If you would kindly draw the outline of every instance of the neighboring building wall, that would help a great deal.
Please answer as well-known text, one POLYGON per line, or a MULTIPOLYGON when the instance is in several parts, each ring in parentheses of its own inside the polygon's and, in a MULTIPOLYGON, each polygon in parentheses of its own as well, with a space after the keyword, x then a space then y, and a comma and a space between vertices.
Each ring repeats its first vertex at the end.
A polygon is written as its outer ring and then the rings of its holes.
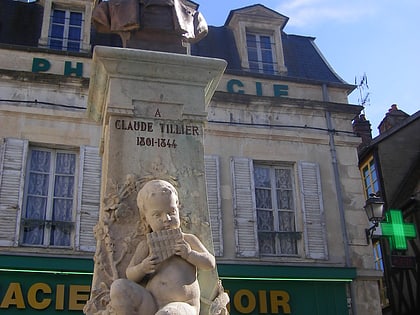
POLYGON ((381 134, 370 141, 359 151, 359 163, 364 182, 366 199, 373 192, 382 198, 385 203, 384 208, 385 213, 392 209, 401 210, 403 224, 413 224, 417 233, 417 237, 404 239, 407 245, 407 250, 396 250, 391 248, 388 237, 381 237, 381 232, 372 236, 377 260, 376 269, 384 271, 384 276, 381 280, 381 304, 383 308, 383 314, 417 314, 419 309, 418 296, 420 286, 416 275, 419 269, 418 258, 419 236, 419 187, 420 137, 418 132, 420 121, 420 111, 410 116, 400 110, 393 104, 380 125, 381 134))

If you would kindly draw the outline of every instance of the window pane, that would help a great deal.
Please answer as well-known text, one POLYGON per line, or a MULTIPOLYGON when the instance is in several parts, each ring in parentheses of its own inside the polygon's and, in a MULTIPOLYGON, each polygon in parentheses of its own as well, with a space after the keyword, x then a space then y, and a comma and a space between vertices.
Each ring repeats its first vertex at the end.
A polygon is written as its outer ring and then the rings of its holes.
POLYGON ((379 185, 377 181, 375 181, 373 185, 373 189, 375 194, 379 192, 379 185))
POLYGON ((71 244, 71 230, 70 228, 65 226, 66 225, 53 225, 52 227, 50 244, 52 245, 59 246, 70 246, 71 244))
POLYGON ((274 231, 273 218, 273 213, 272 211, 268 211, 258 210, 257 213, 258 227, 258 231, 274 231))
POLYGON ((254 173, 255 187, 264 187, 269 188, 271 187, 270 178, 270 169, 266 167, 255 167, 254 169, 254 173))
POLYGON ((252 48, 256 48, 257 46, 257 40, 256 35, 251 34, 247 34, 246 36, 247 42, 247 47, 252 48))
POLYGON ((45 220, 46 215, 47 199, 48 198, 39 197, 35 197, 29 196, 27 199, 26 211, 25 216, 26 219, 30 219, 45 220))
POLYGON ((256 207, 262 209, 272 209, 271 190, 265 189, 257 189, 255 190, 256 200, 256 207))
POLYGON ((254 62, 255 63, 256 61, 257 67, 258 69, 258 54, 256 50, 252 49, 248 49, 248 58, 250 63, 254 62))
POLYGON ((23 244, 32 245, 42 245, 43 243, 44 229, 44 225, 36 222, 32 223, 28 223, 24 225, 24 229, 23 244))
POLYGON ((279 234, 280 240, 280 252, 283 254, 292 255, 296 255, 297 253, 297 243, 295 238, 293 234, 289 233, 279 234))
POLYGON ((54 190, 54 196, 57 197, 66 197, 71 198, 73 197, 74 187, 74 177, 68 176, 56 176, 56 178, 54 190))
POLYGON ((373 158, 369 163, 370 168, 372 171, 375 170, 375 164, 373 158))
POLYGON ((259 243, 259 249, 261 254, 276 254, 275 241, 275 233, 258 233, 259 243))
POLYGON ((275 72, 274 73, 274 68, 272 64, 264 64, 263 67, 263 72, 267 74, 274 74, 275 72))
POLYGON ((54 200, 53 211, 53 215, 52 220, 55 221, 63 221, 72 222, 72 214, 73 200, 71 199, 56 199, 54 200))
POLYGON ((276 188, 285 189, 290 189, 292 188, 291 171, 290 169, 275 169, 276 187, 276 188))
POLYGON ((70 12, 70 20, 69 24, 75 26, 81 26, 82 24, 82 13, 78 12, 70 12))
POLYGON ((256 62, 249 62, 249 64, 250 70, 258 72, 259 70, 259 64, 256 62))
POLYGON ((279 231, 288 232, 294 232, 295 230, 295 220, 294 213, 292 212, 281 211, 278 215, 279 215, 279 231))
POLYGON ((75 154, 67 153, 63 153, 59 152, 61 153, 57 153, 56 164, 56 173, 59 174, 69 174, 74 175, 75 173, 75 166, 76 156, 75 154))
POLYGON ((80 40, 81 36, 81 28, 70 27, 69 30, 68 39, 71 40, 80 40))
POLYGON ((55 40, 51 40, 50 43, 50 48, 58 50, 61 50, 63 46, 63 41, 55 40))
POLYGON ((30 170, 32 171, 48 173, 50 169, 50 160, 51 156, 50 152, 46 151, 32 150, 31 153, 30 166, 31 164, 30 170))
POLYGON ((54 10, 53 12, 52 23, 60 24, 64 24, 65 22, 65 11, 61 10, 54 10))
POLYGON ((28 188, 28 194, 31 195, 42 196, 46 196, 48 195, 49 175, 49 174, 30 173, 28 183, 29 181, 28 188))
POLYGON ((76 42, 69 42, 67 46, 67 50, 70 51, 80 51, 80 43, 76 42))
POLYGON ((270 37, 268 36, 260 36, 260 41, 261 49, 269 49, 271 52, 271 46, 270 37))
POLYGON ((291 191, 283 190, 277 190, 277 208, 280 209, 294 209, 293 192, 291 191))
POLYGON ((366 179, 369 175, 369 169, 367 166, 363 168, 363 175, 366 179))
POLYGON ((63 39, 64 37, 64 26, 60 25, 53 25, 53 26, 51 30, 51 38, 59 39, 63 39))

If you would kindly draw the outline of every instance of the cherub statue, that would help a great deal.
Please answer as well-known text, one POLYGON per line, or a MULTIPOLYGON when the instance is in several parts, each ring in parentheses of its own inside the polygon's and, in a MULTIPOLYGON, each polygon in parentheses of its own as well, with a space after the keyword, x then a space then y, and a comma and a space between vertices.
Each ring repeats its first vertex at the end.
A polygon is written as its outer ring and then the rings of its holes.
POLYGON ((197 269, 211 270, 215 268, 215 258, 205 247, 195 235, 182 232, 180 228, 179 203, 177 190, 169 182, 161 180, 151 180, 144 185, 137 195, 137 202, 144 230, 147 232, 144 238, 140 241, 134 254, 126 270, 126 279, 118 279, 113 282, 110 289, 110 306, 117 315, 133 315, 137 314, 146 315, 198 315, 200 311, 200 290, 197 278, 197 269))

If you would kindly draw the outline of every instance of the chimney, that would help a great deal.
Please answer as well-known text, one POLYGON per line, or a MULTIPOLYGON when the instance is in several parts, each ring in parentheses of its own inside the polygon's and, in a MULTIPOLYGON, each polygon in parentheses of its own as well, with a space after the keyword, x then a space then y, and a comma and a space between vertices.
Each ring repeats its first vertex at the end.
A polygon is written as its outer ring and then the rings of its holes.
POLYGON ((398 109, 397 104, 392 104, 391 107, 386 114, 385 117, 378 126, 379 132, 381 134, 394 127, 398 125, 408 117, 409 117, 409 115, 401 110, 398 109))
POLYGON ((371 126, 370 121, 366 119, 365 115, 363 114, 359 114, 361 115, 355 117, 352 124, 353 127, 353 131, 357 136, 361 137, 361 143, 358 147, 358 151, 359 153, 366 147, 370 145, 372 139, 371 126))

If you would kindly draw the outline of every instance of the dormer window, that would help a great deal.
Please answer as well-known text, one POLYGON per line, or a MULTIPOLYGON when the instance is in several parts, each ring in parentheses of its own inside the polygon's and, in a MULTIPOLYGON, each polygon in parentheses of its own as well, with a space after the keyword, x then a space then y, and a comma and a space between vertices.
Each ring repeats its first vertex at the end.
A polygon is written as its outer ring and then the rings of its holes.
POLYGON ((282 30, 287 22, 288 18, 260 4, 231 11, 226 23, 232 31, 234 35, 236 44, 241 60, 241 68, 246 71, 255 72, 272 75, 285 74, 288 70, 285 66, 282 41, 282 30))
POLYGON ((64 10, 54 9, 51 16, 50 31, 49 39, 48 44, 49 48, 57 50, 74 51, 80 51, 82 39, 83 21, 83 13, 68 10, 64 10))
POLYGON ((272 36, 247 32, 246 37, 246 42, 248 57, 249 67, 250 71, 263 73, 270 74, 275 74, 275 70, 277 66, 274 52, 276 47, 272 36))
POLYGON ((83 0, 44 0, 44 11, 42 28, 39 43, 39 47, 47 48, 55 50, 74 52, 89 52, 91 48, 90 43, 90 36, 92 8, 91 4, 87 1, 83 0))

